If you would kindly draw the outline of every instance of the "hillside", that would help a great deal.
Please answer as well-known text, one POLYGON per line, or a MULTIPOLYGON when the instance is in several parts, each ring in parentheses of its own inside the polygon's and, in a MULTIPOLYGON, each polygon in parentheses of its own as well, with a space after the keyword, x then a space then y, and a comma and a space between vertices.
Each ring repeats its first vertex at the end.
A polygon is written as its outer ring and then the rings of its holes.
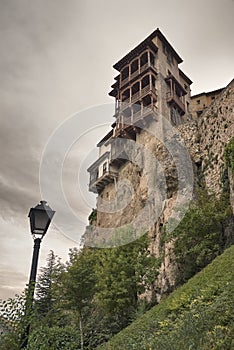
POLYGON ((232 246, 205 268, 181 287, 172 293, 164 300, 111 339, 108 343, 98 348, 101 350, 129 350, 133 349, 142 350, 190 350, 194 349, 205 350, 229 350, 234 349, 234 317, 233 313, 234 303, 234 246, 232 246))

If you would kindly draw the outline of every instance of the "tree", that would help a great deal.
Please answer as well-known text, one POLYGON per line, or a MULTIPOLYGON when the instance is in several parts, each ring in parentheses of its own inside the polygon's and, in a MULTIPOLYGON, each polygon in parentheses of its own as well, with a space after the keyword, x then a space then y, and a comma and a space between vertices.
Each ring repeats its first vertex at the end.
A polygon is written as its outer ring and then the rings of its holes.
MULTIPOLYGON (((133 242, 126 245, 117 247, 115 248, 103 249, 100 252, 99 264, 97 266, 97 291, 95 295, 95 300, 101 309, 105 311, 106 315, 114 319, 118 324, 115 333, 127 325, 131 320, 138 307, 139 296, 145 292, 150 287, 157 277, 159 265, 159 260, 149 254, 148 248, 149 246, 149 239, 147 233, 133 242)), ((128 235, 129 231, 133 231, 133 228, 127 226, 126 231, 126 235, 128 235)))
POLYGON ((18 350, 20 346, 21 336, 30 320, 25 317, 26 294, 24 291, 21 295, 17 295, 13 298, 8 298, 10 299, 0 301, 0 311, 1 317, 0 321, 2 332, 0 342, 0 348, 6 350, 18 350))
POLYGON ((47 259, 47 263, 46 267, 42 267, 40 273, 38 277, 38 281, 36 285, 36 294, 35 307, 36 321, 44 322, 49 327, 55 324, 59 318, 62 318, 59 311, 59 297, 60 296, 56 295, 58 286, 57 285, 61 274, 65 268, 58 257, 53 253, 55 252, 51 251, 50 252, 47 259))
POLYGON ((61 279, 62 281, 61 285, 63 292, 64 307, 68 310, 72 311, 75 317, 74 321, 76 325, 77 320, 79 321, 79 325, 81 340, 81 349, 85 348, 84 347, 84 343, 83 320, 85 314, 84 310, 90 307, 95 292, 96 278, 95 270, 96 262, 96 257, 95 250, 85 247, 79 251, 70 251, 70 260, 71 262, 68 267, 66 272, 61 275, 61 279))
POLYGON ((178 283, 183 283, 208 264, 227 247, 227 240, 225 236, 225 227, 227 227, 227 223, 232 215, 228 196, 224 194, 218 199, 214 194, 210 194, 204 189, 198 191, 197 196, 197 200, 192 202, 185 216, 177 228, 170 234, 166 235, 166 240, 169 241, 174 240, 174 251, 179 268, 178 279, 178 283))

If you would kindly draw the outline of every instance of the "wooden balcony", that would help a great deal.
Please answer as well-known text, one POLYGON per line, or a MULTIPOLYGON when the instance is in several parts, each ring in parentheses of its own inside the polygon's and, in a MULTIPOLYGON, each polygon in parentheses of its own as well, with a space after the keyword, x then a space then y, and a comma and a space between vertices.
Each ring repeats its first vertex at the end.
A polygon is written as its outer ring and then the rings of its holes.
POLYGON ((139 131, 139 129, 137 129, 143 126, 146 119, 152 118, 156 120, 157 120, 157 115, 158 111, 156 106, 152 105, 151 105, 144 107, 137 111, 133 111, 131 115, 129 116, 119 115, 119 116, 116 121, 115 136, 119 136, 123 134, 123 131, 127 132, 129 135, 134 134, 139 131))
POLYGON ((175 103, 178 108, 179 108, 181 115, 185 114, 186 111, 184 103, 183 103, 175 92, 168 92, 167 95, 167 102, 170 104, 175 103))
POLYGON ((117 177, 117 174, 113 168, 111 167, 109 159, 110 159, 110 151, 107 151, 98 158, 87 170, 90 174, 89 191, 96 193, 102 192, 101 191, 106 185, 111 182, 117 177))
POLYGON ((156 120, 157 112, 157 108, 154 106, 147 106, 149 107, 144 107, 143 110, 141 110, 133 114, 133 125, 139 126, 137 125, 141 124, 139 122, 144 120, 145 118, 150 117, 150 116, 155 118, 156 120))
POLYGON ((149 62, 145 64, 144 65, 139 67, 136 71, 131 74, 123 80, 120 79, 120 83, 119 84, 120 88, 121 88, 129 82, 135 78, 139 75, 140 75, 145 71, 150 68, 155 71, 156 74, 157 72, 155 66, 150 62, 149 62))
POLYGON ((152 94, 155 99, 157 99, 157 90, 153 85, 151 88, 149 84, 142 89, 138 91, 134 94, 131 96, 131 100, 130 97, 126 99, 120 103, 120 110, 123 110, 127 108, 130 104, 134 104, 135 103, 146 96, 146 95, 151 94, 152 94))
POLYGON ((117 172, 110 170, 108 171, 106 171, 101 177, 91 178, 89 185, 89 191, 93 192, 94 193, 99 193, 103 190, 106 185, 114 181, 115 178, 117 178, 117 172))

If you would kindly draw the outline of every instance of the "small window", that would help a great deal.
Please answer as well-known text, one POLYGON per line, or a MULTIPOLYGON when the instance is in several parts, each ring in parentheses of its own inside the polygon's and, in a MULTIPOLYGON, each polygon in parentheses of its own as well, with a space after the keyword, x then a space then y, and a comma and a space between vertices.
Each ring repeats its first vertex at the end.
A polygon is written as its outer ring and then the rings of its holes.
POLYGON ((200 100, 197 100, 197 104, 200 104, 200 100))
POLYGON ((106 161, 103 165, 103 173, 104 175, 107 171, 107 163, 106 161))
POLYGON ((212 96, 211 99, 214 100, 215 98, 215 96, 212 96))
POLYGON ((190 112, 190 106, 189 102, 186 102, 187 106, 187 112, 190 112))

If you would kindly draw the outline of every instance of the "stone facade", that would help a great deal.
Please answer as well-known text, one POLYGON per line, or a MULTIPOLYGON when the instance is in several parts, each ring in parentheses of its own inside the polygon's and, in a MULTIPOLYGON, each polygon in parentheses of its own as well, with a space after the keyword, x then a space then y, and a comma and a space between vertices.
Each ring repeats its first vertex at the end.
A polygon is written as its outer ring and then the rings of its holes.
POLYGON ((190 109, 193 119, 197 119, 203 112, 206 108, 210 106, 223 90, 223 88, 216 90, 210 92, 202 93, 195 95, 194 94, 191 98, 191 107, 190 109))

